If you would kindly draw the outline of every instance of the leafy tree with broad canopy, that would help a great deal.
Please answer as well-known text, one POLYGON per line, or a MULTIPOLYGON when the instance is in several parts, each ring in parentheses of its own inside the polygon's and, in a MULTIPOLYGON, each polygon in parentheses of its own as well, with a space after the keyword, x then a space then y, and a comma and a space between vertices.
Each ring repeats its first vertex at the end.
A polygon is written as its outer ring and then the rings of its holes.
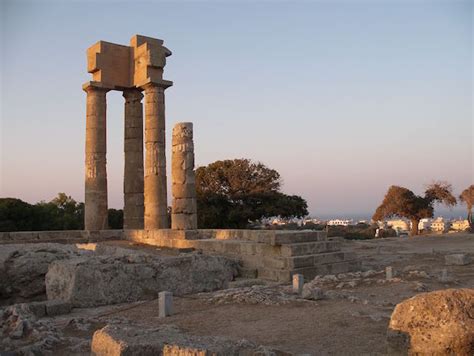
POLYGON ((406 188, 398 186, 391 186, 388 190, 381 204, 376 210, 372 218, 375 221, 380 221, 393 216, 404 217, 411 221, 411 236, 419 235, 418 226, 420 220, 424 218, 432 218, 433 216, 435 203, 441 203, 450 207, 456 205, 456 199, 452 193, 452 186, 445 182, 436 182, 427 186, 424 196, 415 195, 412 191, 406 188))
POLYGON ((466 204, 468 214, 467 219, 469 223, 470 229, 469 227, 470 232, 474 232, 474 219, 472 210, 474 203, 474 185, 471 185, 463 191, 460 195, 459 197, 460 201, 466 204))
POLYGON ((198 227, 203 228, 245 228, 252 221, 271 216, 294 217, 302 217, 308 214, 306 201, 302 197, 294 195, 287 195, 280 192, 281 182, 279 173, 261 163, 255 163, 248 159, 229 160, 217 161, 207 166, 196 168, 196 181, 198 216, 198 227))

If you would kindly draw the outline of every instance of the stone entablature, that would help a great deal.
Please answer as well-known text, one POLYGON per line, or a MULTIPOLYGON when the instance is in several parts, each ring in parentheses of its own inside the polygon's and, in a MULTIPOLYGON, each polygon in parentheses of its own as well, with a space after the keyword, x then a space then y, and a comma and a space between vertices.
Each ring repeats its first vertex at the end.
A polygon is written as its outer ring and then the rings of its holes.
POLYGON ((126 46, 103 41, 99 41, 87 50, 88 72, 92 74, 93 85, 98 84, 102 87, 112 90, 123 90, 129 88, 139 88, 149 83, 153 83, 167 88, 173 84, 171 81, 163 80, 163 69, 166 64, 166 58, 172 54, 170 50, 163 46, 163 40, 153 38, 139 35, 134 35, 130 41, 130 46, 126 46))

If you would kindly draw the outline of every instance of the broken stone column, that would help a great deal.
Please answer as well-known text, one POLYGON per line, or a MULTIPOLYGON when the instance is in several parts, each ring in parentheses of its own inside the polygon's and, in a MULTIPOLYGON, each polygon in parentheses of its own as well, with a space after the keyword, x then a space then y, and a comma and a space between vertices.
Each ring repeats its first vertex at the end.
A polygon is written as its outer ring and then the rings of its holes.
POLYGON ((169 228, 167 209, 167 189, 166 166, 165 143, 165 120, 164 91, 169 85, 165 84, 149 83, 143 86, 145 93, 145 163, 144 186, 144 227, 146 230, 155 229, 164 229, 169 228))
POLYGON ((86 123, 85 171, 85 230, 98 230, 107 229, 108 225, 107 181, 106 162, 106 93, 108 90, 90 82, 84 85, 83 88, 87 94, 86 123))
POLYGON ((143 229, 144 223, 144 174, 143 151, 143 107, 141 101, 144 95, 137 89, 127 89, 122 93, 125 99, 124 138, 124 229, 143 229))
POLYGON ((172 193, 173 197, 172 208, 172 229, 182 230, 197 229, 197 212, 194 161, 193 127, 192 123, 187 122, 185 123, 179 123, 174 126, 172 134, 172 193))

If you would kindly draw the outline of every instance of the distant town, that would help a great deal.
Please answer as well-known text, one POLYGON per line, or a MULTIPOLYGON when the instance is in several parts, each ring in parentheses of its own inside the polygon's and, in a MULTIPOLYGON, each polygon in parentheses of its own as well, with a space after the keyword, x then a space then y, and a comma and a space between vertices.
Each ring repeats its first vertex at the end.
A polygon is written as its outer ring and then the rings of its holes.
MULTIPOLYGON (((411 229, 412 223, 407 219, 401 218, 375 222, 370 220, 365 220, 343 219, 338 218, 332 219, 321 219, 309 217, 303 218, 293 218, 271 217, 261 220, 261 227, 295 225, 302 227, 306 227, 310 228, 314 226, 356 226, 377 224, 379 229, 384 229, 391 228, 396 232, 397 236, 408 234, 411 229)), ((442 233, 467 231, 469 228, 469 223, 467 219, 451 219, 440 216, 432 219, 428 218, 420 220, 418 227, 421 232, 427 232, 442 233)))

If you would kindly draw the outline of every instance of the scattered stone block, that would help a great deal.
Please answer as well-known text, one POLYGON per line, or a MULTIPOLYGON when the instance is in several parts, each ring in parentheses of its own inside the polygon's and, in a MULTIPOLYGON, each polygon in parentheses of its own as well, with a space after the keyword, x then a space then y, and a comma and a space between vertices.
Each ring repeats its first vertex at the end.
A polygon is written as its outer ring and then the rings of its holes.
POLYGON ((171 316, 173 313, 173 296, 172 292, 164 291, 159 293, 159 318, 171 316))
POLYGON ((37 318, 41 318, 45 316, 46 314, 46 307, 45 302, 31 302, 24 305, 31 311, 31 313, 37 318))
POLYGON ((419 294, 398 304, 392 314, 387 334, 388 350, 389 355, 449 355, 474 355, 474 320, 472 316, 474 309, 474 289, 449 289, 419 294))
POLYGON ((445 267, 444 269, 442 269, 440 277, 439 276, 439 281, 443 283, 453 282, 454 279, 448 275, 448 271, 445 267))
POLYGON ((156 299, 157 294, 162 291, 170 291, 175 295, 179 295, 210 291, 225 288, 237 273, 237 263, 224 257, 195 254, 180 256, 166 257, 148 254, 133 253, 123 256, 95 256, 55 262, 50 265, 46 278, 46 287, 48 299, 57 299, 71 303, 73 307, 89 307, 142 300, 156 299))
POLYGON ((302 298, 310 300, 317 300, 324 299, 325 295, 324 291, 321 288, 317 287, 310 283, 306 283, 303 287, 302 294, 302 298))
POLYGON ((304 280, 304 276, 301 274, 294 274, 292 278, 293 278, 293 292, 299 294, 301 294, 303 290, 304 280))
POLYGON ((201 336, 197 336, 184 333, 179 329, 172 325, 161 325, 152 327, 135 324, 131 324, 121 325, 109 325, 95 332, 93 336, 91 348, 92 354, 96 356, 127 356, 150 355, 163 355, 172 356, 193 355, 197 356, 212 355, 283 355, 280 351, 266 348, 244 339, 236 340, 221 337, 201 336))
POLYGON ((393 268, 391 266, 387 266, 385 270, 386 274, 386 279, 389 280, 393 278, 393 268))
POLYGON ((74 246, 52 243, 37 243, 33 244, 16 244, 2 245, 0 249, 0 299, 8 304, 28 302, 32 300, 46 299, 45 275, 50 264, 55 261, 62 260, 67 260, 91 253, 89 252, 80 250, 74 246))
POLYGON ((49 316, 54 316, 58 315, 67 314, 71 312, 72 307, 70 303, 59 300, 50 300, 45 303, 46 315, 49 316))
POLYGON ((448 265, 456 265, 460 266, 467 265, 471 263, 471 259, 468 255, 464 254, 451 254, 445 256, 445 264, 448 265))

